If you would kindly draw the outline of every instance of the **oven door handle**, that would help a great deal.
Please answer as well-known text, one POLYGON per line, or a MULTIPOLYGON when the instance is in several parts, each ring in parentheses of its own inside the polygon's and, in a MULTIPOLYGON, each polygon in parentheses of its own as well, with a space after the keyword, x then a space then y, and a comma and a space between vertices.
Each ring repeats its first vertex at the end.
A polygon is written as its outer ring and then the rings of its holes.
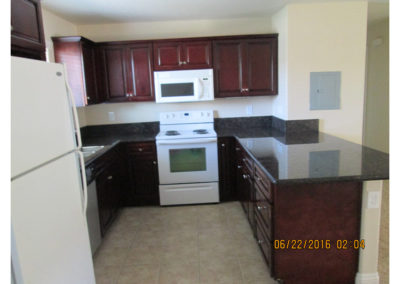
POLYGON ((203 138, 199 139, 195 139, 175 140, 159 141, 156 141, 156 144, 159 145, 173 145, 192 144, 200 144, 217 142, 217 138, 203 138))

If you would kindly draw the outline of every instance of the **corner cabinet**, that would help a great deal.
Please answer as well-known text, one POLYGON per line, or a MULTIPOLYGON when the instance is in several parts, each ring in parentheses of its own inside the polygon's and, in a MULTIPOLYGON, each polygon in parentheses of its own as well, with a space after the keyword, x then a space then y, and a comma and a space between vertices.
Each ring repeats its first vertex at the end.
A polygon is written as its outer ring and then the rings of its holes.
POLYGON ((153 59, 152 54, 152 43, 124 44, 111 44, 103 43, 98 46, 99 74, 100 78, 102 78, 102 82, 99 87, 106 96, 106 101, 111 102, 138 101, 154 101, 153 72, 152 63, 153 59))
POLYGON ((196 69, 212 68, 211 41, 201 40, 178 41, 174 40, 169 41, 165 40, 158 41, 154 41, 153 45, 154 59, 154 70, 173 70, 196 69))
POLYGON ((83 37, 52 37, 54 49, 55 62, 66 64, 68 82, 75 99, 75 102, 78 107, 102 102, 104 99, 98 90, 97 75, 97 67, 96 48, 95 43, 83 37))
POLYGON ((44 36, 40 0, 11 0, 11 55, 14 56, 23 57, 33 59, 46 60, 45 51, 45 38, 44 36))
POLYGON ((213 55, 215 86, 215 97, 257 96, 276 95, 278 91, 277 68, 277 35, 271 35, 269 36, 257 36, 238 38, 214 40, 213 45, 213 55))

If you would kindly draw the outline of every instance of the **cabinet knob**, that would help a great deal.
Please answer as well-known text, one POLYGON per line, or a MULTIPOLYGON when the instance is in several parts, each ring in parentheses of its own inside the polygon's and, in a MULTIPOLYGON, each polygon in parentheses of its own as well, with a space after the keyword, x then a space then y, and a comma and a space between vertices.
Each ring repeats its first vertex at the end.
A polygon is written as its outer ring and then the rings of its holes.
POLYGON ((153 164, 156 165, 157 163, 157 161, 153 161, 153 164))
POLYGON ((240 148, 238 147, 235 148, 236 151, 240 151, 240 148))
POLYGON ((113 178, 113 176, 108 176, 107 178, 108 180, 112 180, 113 178))
POLYGON ((241 160, 244 162, 247 160, 244 158, 241 160))
POLYGON ((87 100, 90 100, 92 98, 88 97, 87 96, 87 100))
POLYGON ((264 209, 268 209, 267 208, 266 206, 257 206, 257 209, 260 211, 264 209))
POLYGON ((185 65, 188 63, 185 61, 183 62, 181 63, 185 65))
POLYGON ((257 240, 257 243, 260 244, 264 243, 264 241, 262 240, 257 240))
POLYGON ((243 167, 240 165, 238 165, 237 168, 240 169, 243 167))
POLYGON ((222 142, 221 147, 225 147, 225 144, 223 143, 222 142))
POLYGON ((127 92, 126 97, 129 97, 129 94, 127 92))
POLYGON ((256 180, 259 181, 261 181, 261 178, 257 176, 256 175, 256 180))
POLYGON ((248 175, 244 174, 243 175, 243 179, 247 179, 248 177, 248 175))
POLYGON ((138 148, 138 151, 141 152, 144 150, 142 148, 138 148))

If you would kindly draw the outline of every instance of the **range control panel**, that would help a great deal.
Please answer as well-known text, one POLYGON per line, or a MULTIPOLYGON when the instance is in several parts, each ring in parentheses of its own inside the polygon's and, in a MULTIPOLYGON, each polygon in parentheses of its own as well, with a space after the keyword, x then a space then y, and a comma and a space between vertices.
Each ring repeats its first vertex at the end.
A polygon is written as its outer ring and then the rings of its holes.
POLYGON ((212 110, 207 110, 203 111, 191 111, 169 112, 164 112, 160 113, 160 124, 164 125, 167 124, 180 124, 199 123, 203 123, 214 122, 214 115, 212 110))

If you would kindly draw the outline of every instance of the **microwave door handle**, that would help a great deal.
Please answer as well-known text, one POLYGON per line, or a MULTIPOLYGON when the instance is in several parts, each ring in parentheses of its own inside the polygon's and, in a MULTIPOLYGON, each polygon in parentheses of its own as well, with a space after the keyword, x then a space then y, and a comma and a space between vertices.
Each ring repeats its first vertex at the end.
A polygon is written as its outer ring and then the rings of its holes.
POLYGON ((174 145, 191 144, 201 144, 217 142, 217 138, 211 138, 207 139, 201 138, 203 139, 196 139, 178 140, 159 141, 156 142, 157 145, 174 145))

